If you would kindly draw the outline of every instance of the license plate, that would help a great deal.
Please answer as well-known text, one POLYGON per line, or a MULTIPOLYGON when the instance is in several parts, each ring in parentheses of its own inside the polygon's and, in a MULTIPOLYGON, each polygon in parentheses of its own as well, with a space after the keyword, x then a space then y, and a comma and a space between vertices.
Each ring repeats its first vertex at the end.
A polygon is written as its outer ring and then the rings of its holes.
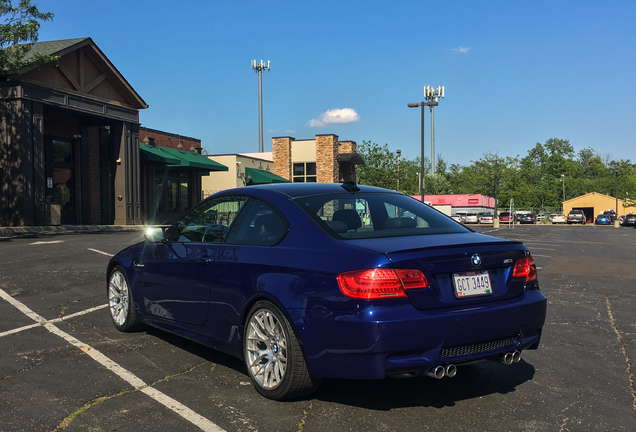
POLYGON ((455 291, 455 296, 458 298, 463 298, 475 296, 488 295, 492 295, 492 287, 488 271, 470 271, 472 272, 453 273, 453 279, 455 291))

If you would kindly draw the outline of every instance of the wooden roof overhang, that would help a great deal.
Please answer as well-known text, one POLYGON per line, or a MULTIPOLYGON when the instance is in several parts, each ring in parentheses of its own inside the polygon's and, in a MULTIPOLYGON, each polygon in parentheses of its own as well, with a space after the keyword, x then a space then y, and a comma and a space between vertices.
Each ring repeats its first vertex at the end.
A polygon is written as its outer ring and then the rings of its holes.
POLYGON ((60 57, 57 64, 49 63, 41 67, 34 61, 20 70, 20 77, 15 80, 8 79, 0 83, 0 97, 8 99, 21 98, 42 102, 50 105, 73 110, 85 114, 138 123, 139 119, 138 111, 149 107, 145 102, 90 38, 82 38, 68 40, 34 43, 28 57, 35 59, 35 53, 60 57))

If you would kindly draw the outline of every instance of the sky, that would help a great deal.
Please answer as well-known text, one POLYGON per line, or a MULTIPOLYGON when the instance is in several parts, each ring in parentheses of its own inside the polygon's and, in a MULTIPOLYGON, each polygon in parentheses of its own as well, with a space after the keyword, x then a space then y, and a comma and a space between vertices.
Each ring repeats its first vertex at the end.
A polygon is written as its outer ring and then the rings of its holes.
MULTIPOLYGON (((259 150, 258 75, 251 67, 251 60, 270 62, 270 69, 262 72, 264 151, 271 151, 272 137, 291 136, 298 140, 314 138, 318 134, 337 134, 340 140, 369 141, 402 152, 402 158, 414 159, 420 155, 421 112, 406 105, 424 101, 423 86, 444 86, 445 96, 435 109, 435 153, 448 164, 468 165, 488 154, 523 158, 532 147, 551 138, 567 139, 577 152, 590 147, 605 160, 629 160, 636 164, 636 54, 636 1, 542 0, 339 1, 331 0, 259 1, 173 0, 32 0, 41 10, 55 14, 52 21, 41 24, 39 41, 90 37, 150 107, 140 112, 141 126, 199 139, 208 154, 251 153, 259 150)), ((430 158, 430 113, 425 111, 425 157, 430 158)))

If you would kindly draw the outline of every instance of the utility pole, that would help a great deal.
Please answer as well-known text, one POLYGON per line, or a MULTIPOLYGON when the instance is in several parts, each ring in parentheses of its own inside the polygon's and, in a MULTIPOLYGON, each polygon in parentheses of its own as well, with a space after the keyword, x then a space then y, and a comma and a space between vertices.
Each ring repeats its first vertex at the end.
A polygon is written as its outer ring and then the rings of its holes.
POLYGON ((252 69, 256 71, 258 75, 258 93, 259 115, 259 152, 262 153, 264 152, 263 139, 263 123, 262 100, 262 70, 265 69, 270 70, 270 61, 268 60, 266 64, 262 59, 259 64, 255 60, 251 60, 251 65, 252 69))
MULTIPOLYGON (((410 108, 414 108, 421 107, 421 151, 420 176, 420 180, 419 182, 421 201, 424 202, 425 181, 424 174, 424 107, 428 106, 431 109, 438 104, 438 98, 444 98, 444 86, 439 86, 436 90, 427 86, 424 89, 425 102, 417 103, 409 103, 406 105, 410 108)), ((432 157, 431 174, 435 175, 434 141, 434 132, 432 132, 432 157)))
POLYGON ((440 98, 443 99, 445 95, 445 91, 444 86, 439 86, 435 89, 429 86, 424 86, 424 94, 425 98, 428 103, 429 109, 431 113, 431 175, 435 177, 436 171, 435 141, 434 114, 434 107, 438 105, 438 101, 440 98))

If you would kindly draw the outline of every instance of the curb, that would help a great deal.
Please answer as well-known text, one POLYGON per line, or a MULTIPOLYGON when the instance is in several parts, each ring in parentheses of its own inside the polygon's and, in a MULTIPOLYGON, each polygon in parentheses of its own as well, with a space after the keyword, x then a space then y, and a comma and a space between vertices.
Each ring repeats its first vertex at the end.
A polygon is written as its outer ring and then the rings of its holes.
POLYGON ((32 226, 10 227, 0 227, 0 237, 13 237, 31 235, 52 235, 57 234, 80 233, 116 232, 131 231, 142 231, 148 227, 144 225, 61 225, 59 226, 32 226))

